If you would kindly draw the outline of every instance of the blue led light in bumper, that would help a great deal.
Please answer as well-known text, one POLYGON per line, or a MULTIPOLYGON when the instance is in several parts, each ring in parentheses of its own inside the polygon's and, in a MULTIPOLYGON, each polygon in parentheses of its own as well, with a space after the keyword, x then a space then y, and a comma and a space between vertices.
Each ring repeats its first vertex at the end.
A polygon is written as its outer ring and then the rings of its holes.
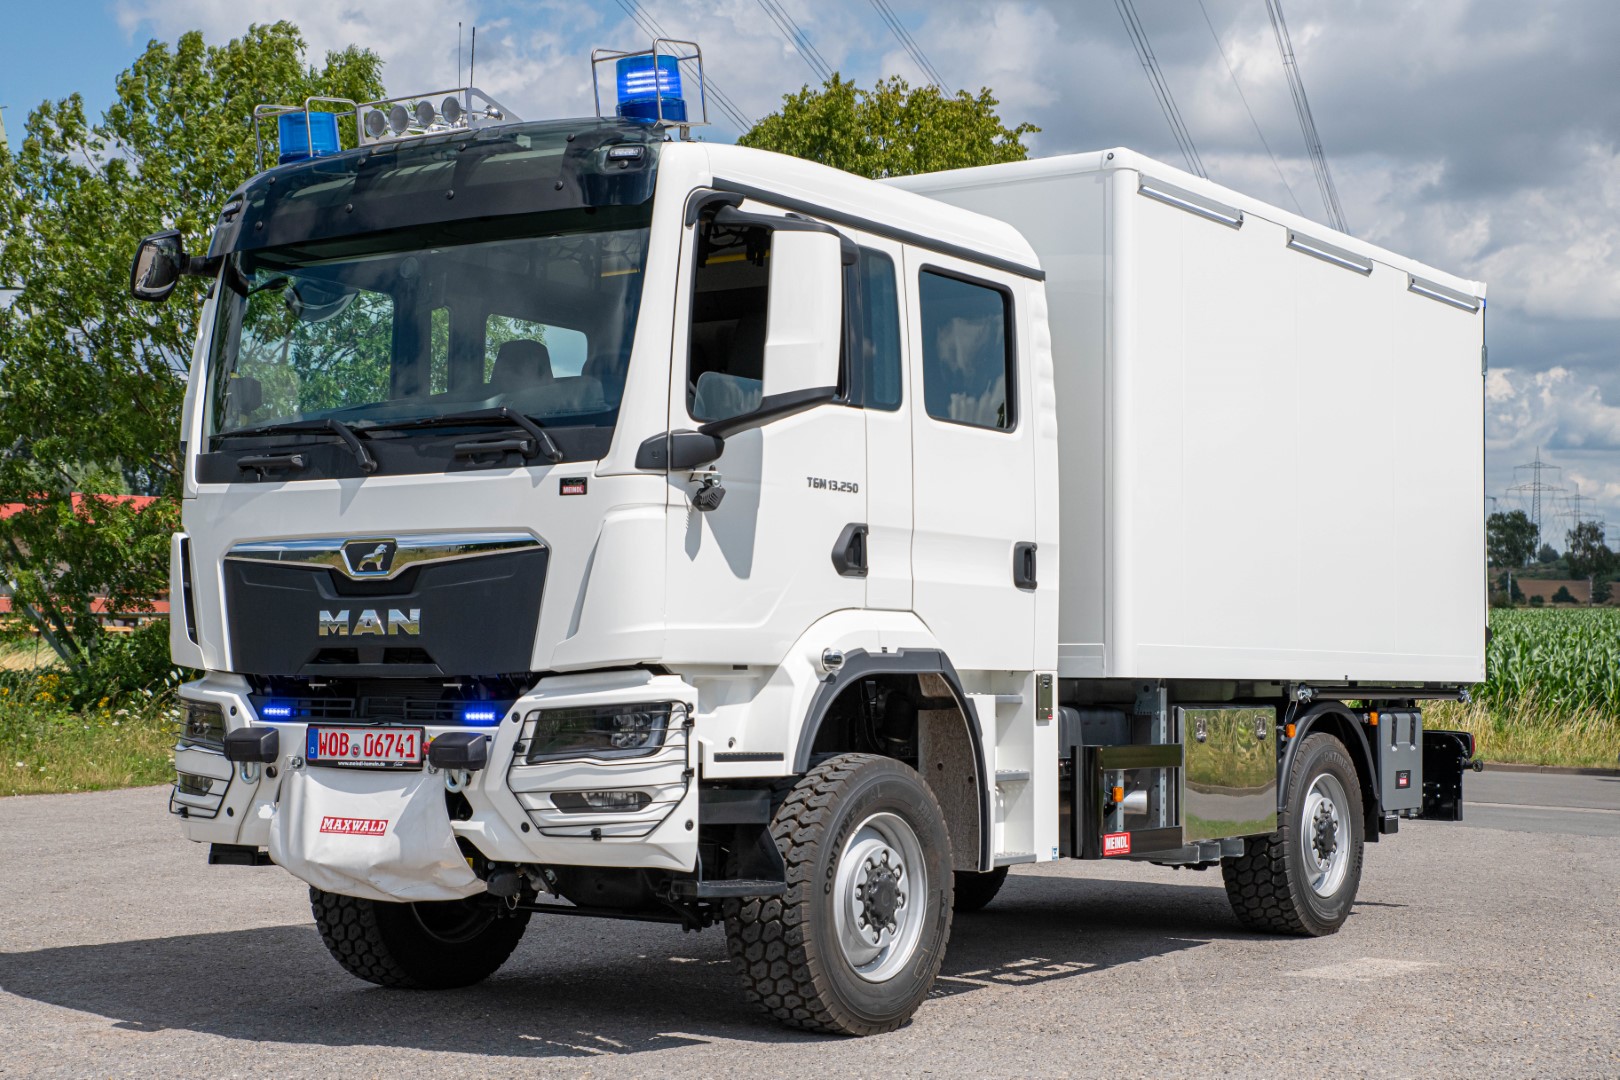
POLYGON ((494 726, 499 722, 500 710, 487 706, 470 706, 462 709, 460 716, 462 724, 472 726, 494 726))
POLYGON ((287 719, 293 716, 294 711, 291 705, 271 703, 264 706, 260 712, 263 719, 272 720, 287 719))

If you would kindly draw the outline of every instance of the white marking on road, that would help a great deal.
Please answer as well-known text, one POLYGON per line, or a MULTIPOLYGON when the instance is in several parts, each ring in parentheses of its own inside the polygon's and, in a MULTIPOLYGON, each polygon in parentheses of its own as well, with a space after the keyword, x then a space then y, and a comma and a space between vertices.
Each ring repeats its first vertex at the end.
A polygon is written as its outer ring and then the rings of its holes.
POLYGON ((1363 957, 1341 963, 1289 973, 1295 977, 1330 979, 1360 982, 1369 982, 1404 975, 1440 966, 1436 963, 1371 957, 1363 957))
POLYGON ((1485 802, 1470 800, 1465 804, 1469 809, 1474 807, 1540 811, 1606 814, 1620 814, 1620 808, 1575 807, 1544 804, 1537 805, 1485 802))

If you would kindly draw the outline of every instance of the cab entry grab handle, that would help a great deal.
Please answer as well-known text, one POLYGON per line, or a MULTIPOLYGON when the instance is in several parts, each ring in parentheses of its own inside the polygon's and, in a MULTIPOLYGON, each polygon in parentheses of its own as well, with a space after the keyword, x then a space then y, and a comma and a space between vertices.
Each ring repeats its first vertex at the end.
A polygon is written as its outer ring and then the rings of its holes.
POLYGON ((1018 589, 1031 590, 1037 588, 1037 562, 1036 557, 1037 545, 1032 542, 1018 542, 1013 548, 1013 582, 1018 589))

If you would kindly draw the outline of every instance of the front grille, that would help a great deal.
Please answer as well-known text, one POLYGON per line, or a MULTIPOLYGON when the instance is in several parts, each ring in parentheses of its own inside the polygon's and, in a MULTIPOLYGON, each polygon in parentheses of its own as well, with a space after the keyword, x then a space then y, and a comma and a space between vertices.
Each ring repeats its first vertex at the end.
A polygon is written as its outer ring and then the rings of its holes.
POLYGON ((333 684, 322 693, 310 694, 308 685, 294 686, 267 685, 249 698, 261 718, 272 721, 377 723, 385 721, 432 726, 460 725, 466 722, 465 711, 472 706, 491 711, 498 719, 525 689, 501 679, 498 686, 485 681, 446 685, 442 680, 400 680, 352 680, 333 684))

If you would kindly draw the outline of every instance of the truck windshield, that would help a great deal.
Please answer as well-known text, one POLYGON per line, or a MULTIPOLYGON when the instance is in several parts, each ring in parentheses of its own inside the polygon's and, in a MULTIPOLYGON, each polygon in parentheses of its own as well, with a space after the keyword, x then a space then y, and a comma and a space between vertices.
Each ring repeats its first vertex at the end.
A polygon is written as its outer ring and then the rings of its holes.
POLYGON ((639 305, 648 231, 644 208, 611 208, 604 212, 564 211, 524 219, 526 236, 482 222, 453 223, 228 255, 211 349, 206 424, 210 435, 332 417, 359 431, 382 424, 408 438, 411 420, 506 407, 550 429, 611 429, 617 416, 639 305))

